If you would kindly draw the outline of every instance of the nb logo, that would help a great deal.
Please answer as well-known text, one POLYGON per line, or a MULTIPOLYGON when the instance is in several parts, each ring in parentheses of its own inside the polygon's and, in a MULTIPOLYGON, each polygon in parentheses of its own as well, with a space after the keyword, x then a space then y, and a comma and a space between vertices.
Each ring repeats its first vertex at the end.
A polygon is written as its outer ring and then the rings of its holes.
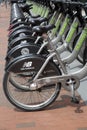
POLYGON ((32 62, 25 62, 23 66, 23 68, 28 68, 32 66, 32 62))

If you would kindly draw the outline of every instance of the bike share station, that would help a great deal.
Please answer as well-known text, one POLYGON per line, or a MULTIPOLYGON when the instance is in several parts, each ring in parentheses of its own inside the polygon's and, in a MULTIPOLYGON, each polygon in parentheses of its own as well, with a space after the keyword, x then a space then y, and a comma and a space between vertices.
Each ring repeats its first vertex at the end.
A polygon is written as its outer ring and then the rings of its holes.
POLYGON ((20 109, 27 111, 41 110, 52 103, 58 97, 62 87, 67 91, 71 92, 71 102, 79 104, 79 101, 75 95, 75 92, 78 88, 78 92, 82 95, 83 100, 87 101, 86 86, 86 82, 87 82, 85 78, 87 74, 87 56, 86 52, 87 48, 86 46, 87 34, 87 24, 86 26, 87 18, 86 14, 87 12, 87 6, 86 2, 76 1, 61 0, 41 1, 40 0, 36 1, 29 1, 28 3, 13 0, 11 4, 11 13, 8 38, 8 46, 6 58, 5 71, 3 82, 4 91, 7 98, 12 104, 20 109), (80 62, 80 67, 74 65, 79 64, 80 62), (84 91, 85 89, 84 93, 80 93, 84 91), (78 61, 77 63, 76 58, 78 61))
POLYGON ((11 4, 5 7, 4 2, 2 7, 0 5, 0 50, 0 73, 1 71, 0 79, 1 83, 0 92, 0 130, 19 130, 17 129, 26 130, 45 130, 43 129, 50 130, 68 130, 87 130, 87 67, 87 44, 86 46, 87 38, 87 4, 86 0, 23 0, 11 0, 11 4))
POLYGON ((50 105, 58 97, 62 87, 63 88, 71 93, 71 102, 76 104, 80 103, 78 98, 75 95, 76 90, 81 96, 86 103, 87 99, 87 89, 86 85, 87 81, 86 82, 87 70, 87 56, 86 52, 87 48, 86 44, 87 38, 87 4, 85 1, 84 3, 78 0, 77 1, 71 0, 51 0, 47 1, 45 0, 41 1, 29 0, 28 2, 24 1, 20 1, 12 0, 11 3, 11 11, 9 27, 8 32, 9 30, 8 37, 8 45, 6 57, 5 72, 3 80, 3 84, 4 92, 7 98, 10 102, 12 104, 18 108, 27 111, 41 110, 50 105))
POLYGON ((10 21, 8 31, 8 45, 7 52, 5 60, 6 60, 5 67, 5 72, 3 80, 3 86, 5 95, 10 103, 16 107, 21 110, 28 111, 32 111, 43 110, 52 103, 56 101, 54 100, 59 97, 60 92, 63 89, 69 92, 71 97, 71 102, 75 104, 79 104, 80 103, 79 99, 75 96, 76 91, 79 93, 83 100, 87 103, 87 74, 87 48, 86 44, 87 40, 87 5, 86 1, 75 0, 37 0, 21 1, 11 0, 11 8, 10 21))

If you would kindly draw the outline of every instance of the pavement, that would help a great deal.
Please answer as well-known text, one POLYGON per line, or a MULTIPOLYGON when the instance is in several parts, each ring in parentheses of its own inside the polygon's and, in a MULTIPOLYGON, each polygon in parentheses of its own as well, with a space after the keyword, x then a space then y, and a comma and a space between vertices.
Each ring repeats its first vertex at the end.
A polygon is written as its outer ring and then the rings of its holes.
MULTIPOLYGON (((81 84, 79 89, 76 94, 80 101, 80 103, 79 104, 75 104, 71 103, 70 93, 62 89, 60 94, 59 96, 53 104, 42 111, 30 112, 25 112, 19 109, 18 109, 11 104, 9 102, 5 96, 4 94, 2 82, 3 82, 4 69, 5 65, 5 59, 8 43, 8 36, 7 38, 8 33, 7 29, 8 29, 10 17, 10 9, 8 6, 7 10, 4 6, 0 6, 0 130, 45 130, 68 130, 87 130, 87 108, 86 103, 87 99, 86 92, 87 89, 86 88, 84 93, 83 91, 83 87, 85 88, 86 84, 86 77, 85 80, 81 81, 81 84)), ((73 63, 75 67, 75 62, 73 62, 73 63)))

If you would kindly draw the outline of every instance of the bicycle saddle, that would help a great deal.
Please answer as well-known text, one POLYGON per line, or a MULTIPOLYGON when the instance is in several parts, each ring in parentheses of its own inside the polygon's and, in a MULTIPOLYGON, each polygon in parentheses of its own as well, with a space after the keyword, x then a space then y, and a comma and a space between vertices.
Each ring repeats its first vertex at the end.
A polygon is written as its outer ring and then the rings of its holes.
POLYGON ((55 25, 51 24, 53 25, 40 26, 36 26, 32 28, 33 32, 35 32, 40 35, 44 34, 42 33, 47 33, 48 31, 53 29, 54 27, 55 29, 55 25))
POLYGON ((29 26, 30 24, 34 26, 35 26, 42 23, 42 22, 47 21, 47 18, 43 18, 39 17, 39 15, 35 16, 31 16, 27 21, 28 22, 24 21, 18 21, 14 23, 9 26, 8 30, 12 29, 20 25, 24 25, 22 24, 27 25, 29 26), (33 18, 32 19, 32 17, 33 17, 33 18))
POLYGON ((42 16, 38 15, 34 15, 30 14, 30 17, 33 18, 40 18, 42 16))
POLYGON ((22 4, 18 6, 22 9, 23 12, 29 12, 29 10, 33 8, 33 6, 32 8, 33 4, 27 5, 29 4, 22 4))
POLYGON ((21 7, 19 4, 19 7, 24 8, 29 8, 33 6, 33 4, 28 4, 24 3, 26 4, 21 4, 21 7))
POLYGON ((11 3, 17 3, 21 4, 26 3, 26 0, 10 0, 11 3))
POLYGON ((34 26, 37 25, 41 24, 43 22, 47 21, 47 18, 44 18, 41 17, 37 18, 29 18, 28 22, 34 26))

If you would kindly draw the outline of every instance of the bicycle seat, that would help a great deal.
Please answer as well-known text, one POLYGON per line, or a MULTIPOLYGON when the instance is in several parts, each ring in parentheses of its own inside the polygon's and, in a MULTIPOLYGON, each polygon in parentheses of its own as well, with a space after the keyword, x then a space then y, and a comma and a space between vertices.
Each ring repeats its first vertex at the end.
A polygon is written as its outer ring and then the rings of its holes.
POLYGON ((26 0, 12 0, 10 1, 13 5, 13 3, 17 3, 21 4, 26 3, 26 0))
POLYGON ((20 5, 19 3, 19 7, 24 8, 29 8, 33 6, 33 4, 29 4, 29 5, 25 3, 26 4, 22 4, 20 5))
POLYGON ((54 27, 55 29, 55 25, 51 24, 53 25, 40 26, 36 26, 32 28, 33 32, 35 32, 40 35, 44 34, 42 33, 47 33, 48 31, 53 29, 54 27))
POLYGON ((10 2, 13 4, 14 3, 18 3, 18 0, 11 0, 10 2))
POLYGON ((22 4, 26 3, 26 0, 17 0, 18 2, 18 4, 22 4))
POLYGON ((28 22, 34 26, 41 24, 43 22, 47 21, 47 18, 44 18, 40 17, 38 18, 29 18, 28 22))
POLYGON ((34 18, 38 18, 42 16, 38 15, 32 15, 29 17, 34 18))
POLYGON ((27 12, 28 13, 30 9, 34 8, 33 7, 32 8, 33 4, 27 5, 29 4, 22 4, 18 6, 22 9, 23 12, 27 12))

